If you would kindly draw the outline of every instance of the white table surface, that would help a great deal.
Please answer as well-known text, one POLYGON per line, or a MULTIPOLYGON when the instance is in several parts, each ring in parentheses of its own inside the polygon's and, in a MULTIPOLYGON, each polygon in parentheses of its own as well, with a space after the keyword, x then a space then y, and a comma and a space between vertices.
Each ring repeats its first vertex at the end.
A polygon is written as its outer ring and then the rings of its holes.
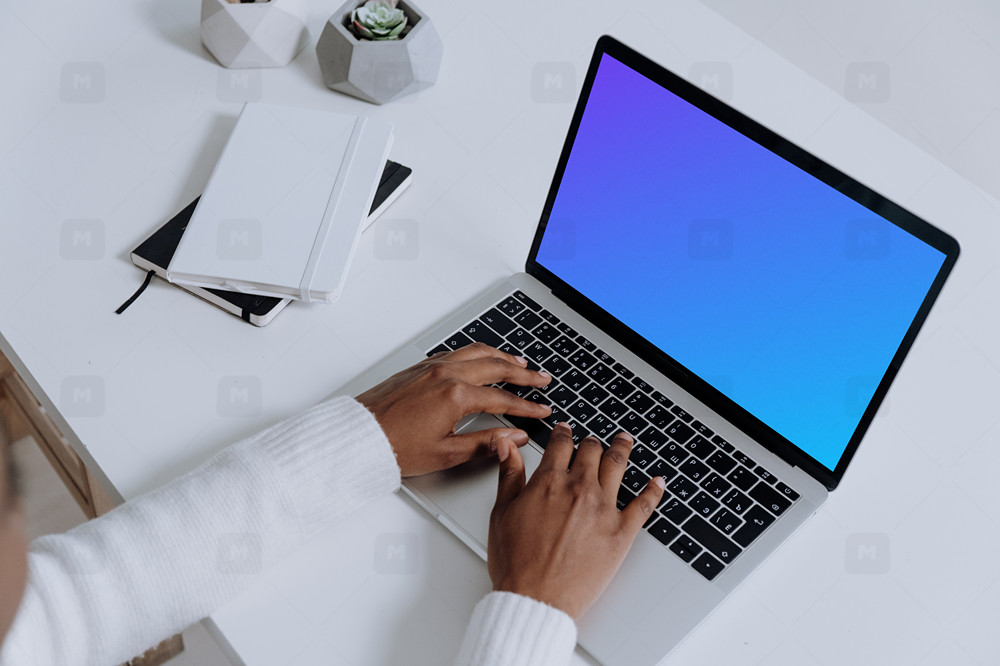
MULTIPOLYGON (((995 77, 1000 19, 987 2, 845 2, 841 13, 772 0, 753 13, 734 1, 526 3, 420 0, 443 36, 446 55, 438 84, 416 96, 377 108, 324 89, 312 47, 337 1, 310 2, 310 43, 291 65, 234 80, 199 44, 197 0, 0 3, 0 78, 4 86, 0 136, 0 344, 86 461, 124 498, 135 497, 194 467, 228 444, 313 403, 500 276, 521 269, 594 41, 607 31, 682 74, 722 71, 734 105, 959 238, 962 258, 840 488, 820 511, 666 661, 672 664, 996 664, 995 627, 1000 616, 1000 504, 993 489, 997 470, 1000 356, 998 200, 995 181, 1000 96, 995 77), (396 123, 393 158, 415 168, 414 185, 364 238, 343 297, 336 305, 292 306, 265 329, 256 329, 158 280, 123 317, 113 313, 143 278, 126 257, 137 242, 201 191, 244 98, 383 116, 396 123), (852 103, 836 85, 854 61, 891 66, 893 88, 867 90, 881 101, 852 103), (260 411, 238 418, 219 411, 218 386, 232 376, 259 384, 260 411), (971 98, 948 104, 949 70, 995 73, 971 98), (73 245, 73 230, 91 231, 92 246, 73 245), (981 137, 953 151, 948 136, 981 137), (404 249, 390 244, 400 230, 408 240, 404 249), (409 258, 383 260, 387 248, 409 258), (899 44, 937 44, 931 51, 899 44), (932 136, 930 150, 913 136, 932 136)), ((456 650, 472 605, 489 587, 483 563, 400 495, 381 499, 312 542, 245 594, 214 614, 211 621, 235 659, 250 665, 447 663, 456 650)), ((623 147, 642 138, 642 128, 622 128, 623 147)), ((231 544, 220 543, 216 557, 224 566, 231 544)))

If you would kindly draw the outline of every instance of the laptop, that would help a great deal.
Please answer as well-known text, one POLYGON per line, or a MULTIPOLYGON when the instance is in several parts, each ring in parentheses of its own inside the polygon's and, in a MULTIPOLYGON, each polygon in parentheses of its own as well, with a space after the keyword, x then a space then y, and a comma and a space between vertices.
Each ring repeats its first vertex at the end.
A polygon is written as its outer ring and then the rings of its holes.
MULTIPOLYGON (((590 432, 607 442, 621 428, 635 435, 635 443, 618 497, 621 508, 655 475, 666 476, 667 491, 611 585, 579 623, 579 645, 601 664, 638 666, 660 662, 818 508, 838 485, 960 252, 953 238, 695 86, 606 35, 598 40, 523 272, 509 275, 344 388, 354 395, 431 354, 480 341, 523 356, 555 377, 546 389, 503 386, 524 398, 553 405, 553 417, 539 420, 476 414, 458 425, 464 431, 510 424, 525 429, 533 439, 522 451, 529 474, 536 468, 554 422, 570 421, 578 440, 590 432)), ((489 518, 496 492, 496 462, 486 461, 404 481, 405 492, 485 560, 489 518)))

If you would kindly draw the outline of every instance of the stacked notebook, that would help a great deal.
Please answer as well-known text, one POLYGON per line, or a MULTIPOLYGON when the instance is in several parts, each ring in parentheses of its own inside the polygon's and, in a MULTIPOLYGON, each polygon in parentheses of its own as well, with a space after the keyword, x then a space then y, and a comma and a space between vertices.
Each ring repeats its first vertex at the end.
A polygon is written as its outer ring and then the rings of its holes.
POLYGON ((362 231, 410 184, 411 169, 386 159, 392 137, 391 125, 379 120, 327 112, 261 104, 246 104, 202 196, 195 200, 136 248, 131 255, 133 263, 149 272, 146 285, 155 274, 256 325, 265 325, 292 300, 332 302, 339 296, 362 231))

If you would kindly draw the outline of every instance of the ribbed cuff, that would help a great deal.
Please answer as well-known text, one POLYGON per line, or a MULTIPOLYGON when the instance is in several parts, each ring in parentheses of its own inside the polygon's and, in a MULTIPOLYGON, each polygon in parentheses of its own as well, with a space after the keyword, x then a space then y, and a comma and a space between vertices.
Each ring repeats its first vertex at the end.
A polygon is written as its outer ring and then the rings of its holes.
POLYGON ((562 611, 528 597, 508 592, 492 592, 483 598, 475 608, 456 662, 456 666, 555 666, 568 663, 576 644, 577 628, 571 617, 562 611))
POLYGON ((307 538, 371 500, 395 491, 400 487, 401 473, 391 446, 373 415, 362 405, 350 397, 337 397, 322 403, 263 432, 254 439, 276 464, 277 472, 285 479, 307 538))

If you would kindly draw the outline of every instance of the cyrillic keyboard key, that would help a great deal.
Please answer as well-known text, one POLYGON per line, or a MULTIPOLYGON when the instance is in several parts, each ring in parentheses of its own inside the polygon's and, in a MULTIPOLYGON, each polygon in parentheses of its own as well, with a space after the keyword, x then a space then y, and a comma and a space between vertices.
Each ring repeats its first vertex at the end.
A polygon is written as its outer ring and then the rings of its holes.
POLYGON ((776 519, 760 506, 753 506, 744 517, 745 521, 744 525, 735 532, 733 536, 734 541, 744 547, 748 546, 776 519))
POLYGON ((592 383, 580 392, 581 397, 592 405, 596 406, 602 403, 610 395, 607 391, 596 384, 592 383))
POLYGON ((694 430, 679 420, 676 420, 666 428, 665 431, 670 437, 679 443, 683 444, 689 440, 694 434, 694 430))
POLYGON ((711 516, 720 505, 716 500, 712 499, 710 495, 704 491, 699 491, 689 502, 689 506, 697 513, 705 517, 711 516))
POLYGON ((707 476, 701 485, 709 494, 718 499, 723 498, 730 489, 732 485, 717 473, 713 472, 707 476))
POLYGON ((507 339, 513 346, 519 350, 524 350, 530 343, 534 341, 534 337, 524 329, 518 328, 508 334, 507 339))
POLYGON ((597 410, 585 400, 581 399, 577 399, 568 409, 569 414, 582 423, 584 423, 588 421, 597 414, 597 410))
POLYGON ((552 343, 552 347, 555 351, 564 356, 568 357, 574 353, 579 349, 578 345, 567 337, 564 335, 559 337, 552 343))
POLYGON ((636 436, 647 428, 649 424, 646 420, 639 416, 634 411, 630 411, 619 420, 619 422, 622 428, 634 436, 636 436))
POLYGON ((553 355, 552 350, 547 347, 542 343, 540 341, 536 340, 522 350, 522 355, 540 365, 543 364, 546 359, 553 355))
POLYGON ((623 400, 636 390, 631 384, 624 380, 619 378, 616 378, 606 385, 606 388, 615 396, 619 399, 623 400))
POLYGON ((702 462, 692 457, 685 461, 679 468, 681 472, 695 482, 699 482, 706 476, 710 469, 702 462))
POLYGON ((686 443, 685 447, 701 460, 707 458, 709 454, 716 450, 716 447, 710 441, 700 434, 696 434, 693 438, 686 443))
POLYGON ((732 489, 723 499, 723 504, 737 514, 742 514, 754 504, 748 497, 737 489, 732 489))
POLYGON ((629 411, 624 404, 614 398, 610 398, 599 406, 600 411, 613 421, 617 421, 629 411))
POLYGON ((574 391, 580 391, 589 384, 589 380, 584 373, 577 369, 572 369, 561 377, 561 381, 574 391))
POLYGON ((539 339, 546 343, 550 343, 561 335, 556 328, 547 323, 544 323, 539 326, 534 328, 532 332, 539 339))
POLYGON ((678 498, 664 494, 665 500, 661 502, 660 513, 674 524, 680 525, 692 515, 692 510, 688 507, 678 498))
POLYGON ((628 459, 641 469, 645 469, 657 459, 656 454, 642 444, 635 444, 632 449, 628 459))
POLYGON ((670 464, 678 468, 690 454, 674 441, 669 441, 658 453, 670 464))
POLYGON ((646 486, 649 482, 650 478, 639 469, 630 465, 623 477, 622 484, 637 496, 646 486))
POLYGON ((664 478, 666 482, 669 482, 678 474, 677 470, 670 466, 664 461, 660 459, 657 459, 645 470, 651 477, 660 476, 664 478))
POLYGON ((639 441, 643 443, 653 450, 659 450, 661 447, 669 442, 669 438, 653 426, 650 426, 638 436, 639 441))
POLYGON ((693 515, 682 526, 683 530, 723 562, 729 564, 743 550, 709 523, 697 515, 693 515))
POLYGON ((668 487, 669 491, 682 501, 687 501, 696 493, 697 489, 696 485, 684 476, 678 476, 668 487))
POLYGON ((594 434, 602 443, 606 445, 612 437, 620 431, 617 425, 601 414, 597 414, 586 424, 592 434, 594 434))
POLYGON ((728 455, 720 450, 718 450, 711 454, 706 461, 708 465, 721 474, 726 474, 732 470, 736 465, 736 462, 728 455))
POLYGON ((710 518, 710 522, 727 535, 731 534, 742 525, 743 521, 730 511, 724 508, 718 511, 715 515, 710 518))

